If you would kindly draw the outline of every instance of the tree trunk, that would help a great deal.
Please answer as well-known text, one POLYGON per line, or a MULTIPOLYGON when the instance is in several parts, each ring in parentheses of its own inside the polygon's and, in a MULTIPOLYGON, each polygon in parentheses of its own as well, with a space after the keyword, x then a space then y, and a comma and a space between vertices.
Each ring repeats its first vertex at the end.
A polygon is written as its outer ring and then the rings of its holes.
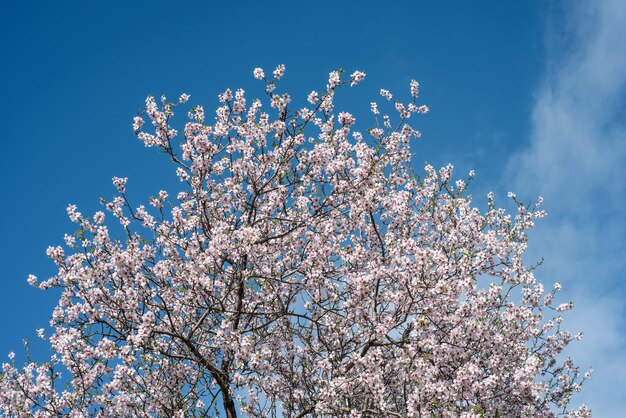
POLYGON ((230 395, 225 393, 222 393, 223 399, 223 405, 226 413, 226 417, 229 418, 237 418, 237 414, 234 401, 230 395))

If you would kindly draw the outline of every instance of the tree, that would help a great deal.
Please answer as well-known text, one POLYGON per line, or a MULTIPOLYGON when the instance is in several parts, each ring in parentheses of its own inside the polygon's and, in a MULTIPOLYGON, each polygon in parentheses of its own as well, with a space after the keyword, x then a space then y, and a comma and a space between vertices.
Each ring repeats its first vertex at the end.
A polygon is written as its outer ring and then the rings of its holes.
MULTIPOLYGON (((335 113, 333 99, 339 86, 359 83, 366 75, 356 70, 346 81, 342 70, 331 73, 324 93, 310 92, 307 107, 293 111, 289 94, 277 94, 275 84, 285 73, 281 64, 269 78, 257 67, 253 76, 265 82, 271 108, 267 114, 258 98, 248 105, 243 90, 221 93, 214 124, 207 124, 202 106, 192 107, 182 136, 169 124, 175 109, 188 101, 186 93, 175 103, 148 97, 144 112, 133 120, 135 133, 147 147, 157 147, 172 160, 184 189, 173 199, 163 190, 145 206, 134 208, 126 197, 126 178, 112 179, 119 195, 102 204, 115 222, 106 227, 104 211, 85 217, 71 204, 66 211, 79 230, 65 237, 66 248, 50 247, 47 254, 58 266, 58 275, 40 283, 32 275, 28 281, 42 289, 58 288, 63 292, 52 316, 50 341, 54 356, 46 363, 29 362, 20 370, 14 362, 4 363, 0 390, 0 409, 8 416, 216 416, 352 417, 511 416, 590 416, 586 406, 570 412, 570 398, 585 378, 569 358, 561 361, 563 348, 575 338, 562 328, 558 312, 572 308, 571 303, 554 307, 552 298, 560 286, 546 293, 522 258, 527 246, 527 232, 545 213, 536 205, 524 205, 513 196, 517 212, 512 216, 496 206, 490 193, 485 214, 475 208, 465 190, 470 179, 453 181, 451 165, 436 170, 428 164, 421 176, 411 171, 409 141, 420 136, 407 122, 411 116, 429 111, 416 103, 418 83, 410 82, 411 103, 395 102, 396 116, 381 115, 375 102, 370 105, 375 126, 366 132, 355 131, 355 116, 346 112, 335 113), (149 131, 143 127, 145 117, 153 124, 149 131)), ((381 96, 389 102, 393 95, 381 89, 381 96)))

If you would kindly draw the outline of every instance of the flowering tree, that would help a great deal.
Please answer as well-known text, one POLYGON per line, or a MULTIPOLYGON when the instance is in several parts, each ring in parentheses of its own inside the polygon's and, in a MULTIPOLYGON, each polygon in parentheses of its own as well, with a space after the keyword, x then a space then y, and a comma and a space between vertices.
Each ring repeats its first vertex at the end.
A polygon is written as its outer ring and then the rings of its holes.
MULTIPOLYGON (((559 355, 573 337, 561 328, 559 313, 572 305, 552 305, 556 287, 547 293, 521 259, 527 246, 527 230, 545 213, 536 206, 525 206, 514 198, 518 211, 512 216, 496 206, 490 193, 486 214, 473 207, 464 180, 452 180, 452 166, 436 170, 427 164, 421 177, 411 172, 409 142, 420 135, 406 120, 429 109, 416 103, 418 83, 410 82, 411 103, 395 102, 395 116, 381 115, 375 102, 371 104, 373 127, 365 132, 355 130, 355 116, 345 112, 334 113, 333 99, 339 86, 359 83, 366 75, 358 70, 345 80, 341 71, 331 73, 324 93, 310 92, 307 107, 293 111, 289 94, 278 94, 274 85, 285 73, 281 64, 269 78, 258 68, 253 75, 264 82, 271 109, 264 113, 260 99, 248 103, 242 90, 221 93, 215 119, 210 125, 201 106, 192 107, 182 136, 170 124, 174 109, 189 100, 184 94, 176 104, 148 97, 144 113, 134 119, 134 132, 147 147, 156 147, 169 156, 184 187, 174 200, 163 190, 145 206, 132 207, 125 194, 126 178, 113 178, 119 195, 102 204, 116 222, 105 227, 105 212, 84 217, 73 204, 67 208, 69 218, 79 226, 76 234, 65 236, 66 248, 50 247, 47 254, 58 266, 58 275, 39 283, 33 275, 28 280, 40 289, 61 288, 62 294, 52 316, 50 341, 54 354, 48 362, 16 368, 15 361, 4 363, 0 384, 0 411, 9 416, 216 416, 295 417, 590 416, 586 406, 570 412, 570 397, 584 379, 572 361, 559 355), (146 116, 152 126, 143 130, 146 116)), ((380 90, 385 102, 392 99, 391 92, 380 90)))

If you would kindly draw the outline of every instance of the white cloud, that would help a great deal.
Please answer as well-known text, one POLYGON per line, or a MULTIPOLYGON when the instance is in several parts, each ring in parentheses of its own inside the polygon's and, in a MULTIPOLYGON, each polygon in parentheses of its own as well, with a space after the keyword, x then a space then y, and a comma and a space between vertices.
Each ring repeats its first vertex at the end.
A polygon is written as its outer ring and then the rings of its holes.
POLYGON ((547 282, 561 280, 569 290, 566 296, 575 300, 577 308, 567 319, 571 330, 584 329, 586 337, 582 343, 574 344, 571 352, 582 367, 593 366, 595 373, 577 400, 587 402, 596 416, 621 416, 626 408, 626 397, 623 393, 626 382, 626 325, 625 321, 626 277, 626 3, 622 0, 603 0, 591 2, 565 3, 566 17, 555 18, 551 23, 567 21, 566 30, 550 29, 553 38, 547 38, 547 67, 543 81, 537 92, 532 118, 532 130, 529 146, 510 160, 508 169, 518 195, 530 198, 541 192, 546 199, 546 206, 551 216, 539 225, 531 239, 532 257, 546 256, 545 266, 539 273, 547 282))

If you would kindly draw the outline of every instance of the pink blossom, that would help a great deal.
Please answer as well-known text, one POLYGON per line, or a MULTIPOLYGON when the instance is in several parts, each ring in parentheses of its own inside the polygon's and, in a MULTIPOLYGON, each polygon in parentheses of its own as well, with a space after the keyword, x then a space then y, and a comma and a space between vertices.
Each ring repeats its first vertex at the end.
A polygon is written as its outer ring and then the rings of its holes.
POLYGON ((34 275, 30 274, 28 277, 27 281, 29 285, 33 286, 37 286, 38 282, 37 277, 34 275))
POLYGON ((411 96, 415 98, 417 98, 419 94, 419 83, 415 80, 411 80, 410 85, 411 96))
POLYGON ((338 71, 334 71, 330 73, 329 72, 328 87, 330 89, 332 89, 339 85, 340 81, 340 74, 338 71))
MULTIPOLYGON (((147 97, 143 114, 150 123, 143 132, 141 116, 132 123, 137 136, 146 146, 159 147, 181 182, 171 196, 163 189, 145 204, 131 205, 125 193, 127 178, 112 178, 118 194, 92 216, 82 216, 72 204, 66 210, 78 230, 65 236, 65 246, 50 246, 46 252, 56 265, 56 274, 39 284, 34 274, 27 278, 31 285, 59 291, 59 302, 50 315, 50 332, 37 334, 50 343, 51 356, 40 363, 28 360, 24 366, 3 362, 0 383, 0 415, 26 417, 207 416, 218 402, 228 418, 273 416, 402 417, 560 416, 589 417, 588 407, 571 408, 571 397, 590 376, 561 354, 570 343, 583 336, 566 331, 561 312, 574 308, 571 302, 554 306, 560 284, 546 292, 526 263, 529 232, 545 213, 539 205, 515 205, 513 214, 496 206, 495 194, 488 193, 484 211, 466 193, 471 181, 456 178, 451 164, 437 169, 427 164, 415 175, 411 140, 420 133, 405 122, 411 113, 417 124, 429 107, 394 102, 397 113, 380 117, 376 102, 369 105, 374 117, 367 122, 346 111, 335 112, 335 98, 343 85, 340 70, 329 74, 327 92, 307 95, 313 109, 290 110, 291 95, 273 93, 286 68, 280 64, 266 89, 270 97, 264 108, 260 99, 248 100, 243 89, 223 91, 214 115, 205 118, 203 106, 192 106, 182 130, 174 129, 176 104, 147 97)), ((349 77, 352 86, 366 75, 358 70, 349 77)), ((418 97, 418 84, 411 81, 411 96, 418 97)), ((256 68, 253 77, 264 80, 263 70, 256 68)), ((383 88, 381 95, 389 101, 393 95, 383 88)))
POLYGON ((142 127, 144 123, 143 117, 137 116, 133 119, 133 129, 135 132, 139 131, 142 127))
POLYGON ((277 79, 279 79, 283 77, 285 73, 285 67, 283 64, 279 64, 273 72, 274 77, 277 79))
POLYGON ((355 118, 350 114, 346 112, 340 112, 338 116, 338 120, 341 125, 346 126, 350 126, 354 124, 355 122, 355 118))
POLYGON ((371 112, 375 115, 378 115, 379 113, 379 112, 378 108, 377 103, 373 102, 370 103, 370 108, 371 112))
POLYGON ((261 80, 262 80, 265 76, 264 72, 262 68, 255 68, 253 72, 254 78, 261 80))
POLYGON ((125 186, 128 179, 128 178, 113 177, 113 181, 112 179, 114 185, 117 189, 119 193, 125 193, 125 186))
POLYGON ((361 81, 365 79, 366 74, 364 72, 358 71, 354 71, 356 72, 352 73, 350 81, 351 81, 350 87, 351 85, 351 87, 357 84, 361 81))

